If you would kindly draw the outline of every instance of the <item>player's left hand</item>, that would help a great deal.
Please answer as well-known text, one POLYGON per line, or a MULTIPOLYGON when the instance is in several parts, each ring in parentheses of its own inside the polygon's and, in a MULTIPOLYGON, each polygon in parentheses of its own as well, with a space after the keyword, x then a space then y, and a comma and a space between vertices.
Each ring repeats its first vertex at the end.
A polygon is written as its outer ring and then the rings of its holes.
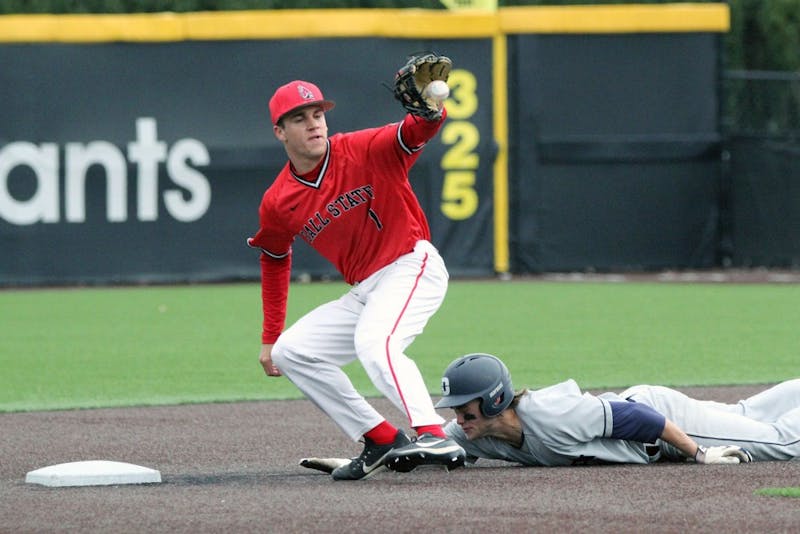
POLYGON ((719 446, 707 447, 699 446, 694 458, 698 464, 729 464, 748 463, 752 461, 752 457, 748 451, 738 446, 719 446))
POLYGON ((452 65, 450 58, 433 53, 425 53, 411 56, 395 75, 394 95, 408 113, 430 120, 438 120, 442 115, 443 104, 425 96, 425 88, 432 82, 437 80, 447 82, 452 65))

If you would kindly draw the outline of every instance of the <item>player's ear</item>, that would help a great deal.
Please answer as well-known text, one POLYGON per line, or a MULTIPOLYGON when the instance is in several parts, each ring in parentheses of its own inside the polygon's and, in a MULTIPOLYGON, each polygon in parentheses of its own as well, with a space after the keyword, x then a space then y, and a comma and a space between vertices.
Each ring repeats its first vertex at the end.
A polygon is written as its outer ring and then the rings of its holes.
POLYGON ((278 125, 273 125, 273 132, 276 138, 281 141, 285 143, 286 137, 285 132, 281 121, 278 125))

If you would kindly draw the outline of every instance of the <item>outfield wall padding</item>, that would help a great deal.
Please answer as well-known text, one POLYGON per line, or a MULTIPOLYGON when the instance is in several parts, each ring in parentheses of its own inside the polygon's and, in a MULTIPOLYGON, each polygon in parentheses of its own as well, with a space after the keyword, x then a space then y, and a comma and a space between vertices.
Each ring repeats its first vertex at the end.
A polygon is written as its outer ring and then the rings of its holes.
MULTIPOLYGON (((501 8, 497 12, 402 10, 297 10, 215 13, 112 15, 37 15, 0 17, 0 285, 24 285, 246 280, 258 278, 257 256, 244 242, 256 229, 259 198, 287 159, 268 122, 267 102, 275 87, 292 79, 314 80, 337 105, 328 117, 331 134, 398 121, 403 113, 386 86, 409 53, 433 49, 454 59, 448 122, 412 170, 411 181, 430 220, 433 238, 454 276, 484 276, 500 272, 705 267, 715 262, 719 170, 718 63, 720 34, 729 28, 729 10, 725 4, 533 7, 501 8)), ((338 273, 298 238, 293 274, 336 278, 338 273)))
MULTIPOLYGON (((394 73, 385 58, 403 59, 408 52, 432 47, 450 52, 458 67, 455 78, 468 81, 491 79, 491 40, 419 42, 406 40, 340 39, 335 42, 323 40, 0 45, 0 122, 3 126, 0 157, 0 284, 136 282, 254 278, 259 275, 257 255, 244 241, 257 230, 260 197, 286 161, 285 151, 273 135, 267 109, 268 100, 277 85, 293 79, 314 80, 337 105, 327 116, 331 134, 402 120, 403 110, 383 84, 391 82, 394 73), (362 58, 357 64, 341 65, 343 55, 362 58)), ((492 271, 491 172, 495 149, 491 134, 491 95, 487 84, 462 90, 471 103, 468 110, 456 104, 440 136, 431 142, 412 171, 411 181, 428 215, 436 242, 455 275, 485 274, 492 271)), ((335 270, 300 239, 295 240, 295 273, 336 277, 335 270)))
POLYGON ((721 143, 718 112, 719 38, 712 34, 629 34, 621 35, 520 35, 510 39, 509 71, 514 77, 514 98, 510 98, 511 139, 514 144, 510 156, 512 235, 515 266, 522 272, 598 270, 602 271, 713 267, 718 239, 719 156, 721 143))

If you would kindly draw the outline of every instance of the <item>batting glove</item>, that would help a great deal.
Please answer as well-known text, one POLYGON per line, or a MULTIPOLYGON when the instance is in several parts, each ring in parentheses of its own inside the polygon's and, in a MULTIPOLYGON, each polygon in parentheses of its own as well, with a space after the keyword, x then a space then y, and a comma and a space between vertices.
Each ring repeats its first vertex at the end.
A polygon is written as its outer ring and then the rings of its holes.
POLYGON ((719 446, 707 447, 699 446, 693 459, 699 464, 729 464, 748 463, 752 461, 752 457, 748 451, 738 446, 719 446))

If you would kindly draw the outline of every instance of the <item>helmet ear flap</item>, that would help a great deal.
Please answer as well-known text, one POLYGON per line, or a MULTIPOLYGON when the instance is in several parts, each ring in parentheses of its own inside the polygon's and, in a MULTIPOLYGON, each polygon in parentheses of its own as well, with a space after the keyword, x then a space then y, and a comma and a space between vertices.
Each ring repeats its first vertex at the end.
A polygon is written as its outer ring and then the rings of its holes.
POLYGON ((498 387, 501 387, 500 391, 491 396, 491 392, 482 398, 480 408, 484 416, 489 417, 494 417, 498 415, 510 405, 514 397, 513 388, 507 373, 506 373, 498 387))

